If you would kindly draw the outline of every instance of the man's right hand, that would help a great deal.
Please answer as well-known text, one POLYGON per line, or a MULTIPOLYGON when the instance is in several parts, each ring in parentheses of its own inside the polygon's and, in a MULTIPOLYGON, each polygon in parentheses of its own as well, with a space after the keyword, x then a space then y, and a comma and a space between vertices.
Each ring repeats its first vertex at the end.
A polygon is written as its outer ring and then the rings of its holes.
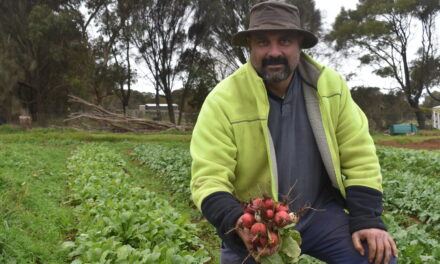
POLYGON ((277 251, 277 247, 272 248, 266 247, 264 248, 260 247, 254 248, 254 247, 251 242, 252 236, 250 232, 250 229, 243 226, 242 223, 242 215, 237 221, 235 228, 236 232, 238 235, 243 241, 246 247, 251 254, 255 259, 255 260, 259 262, 259 258, 264 256, 268 256, 273 254, 277 251))

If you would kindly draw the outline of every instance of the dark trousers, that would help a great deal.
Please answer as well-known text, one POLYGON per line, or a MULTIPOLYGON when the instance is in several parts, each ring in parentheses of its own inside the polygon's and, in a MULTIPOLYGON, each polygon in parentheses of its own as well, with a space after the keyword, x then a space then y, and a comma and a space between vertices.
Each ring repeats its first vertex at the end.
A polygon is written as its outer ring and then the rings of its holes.
MULTIPOLYGON (((341 205, 335 202, 330 202, 325 206, 325 210, 316 212, 311 221, 305 229, 301 231, 301 235, 303 241, 301 246, 302 254, 306 254, 331 264, 368 264, 368 248, 365 242, 364 246, 366 253, 363 257, 355 250, 349 230, 348 221, 348 216, 344 211, 341 205)), ((221 264, 242 264, 244 257, 238 255, 230 249, 223 247, 221 254, 221 264)), ((397 263, 397 259, 393 258, 391 264, 397 263)), ((245 263, 257 263, 253 260, 249 260, 245 263)))

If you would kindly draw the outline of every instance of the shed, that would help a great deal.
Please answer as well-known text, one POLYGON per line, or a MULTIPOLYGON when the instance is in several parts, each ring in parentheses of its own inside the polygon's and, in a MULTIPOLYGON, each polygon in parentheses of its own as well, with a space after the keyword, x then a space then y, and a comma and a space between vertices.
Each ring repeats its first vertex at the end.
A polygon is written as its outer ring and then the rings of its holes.
POLYGON ((437 106, 432 108, 432 124, 433 128, 438 129, 440 129, 440 106, 437 106))

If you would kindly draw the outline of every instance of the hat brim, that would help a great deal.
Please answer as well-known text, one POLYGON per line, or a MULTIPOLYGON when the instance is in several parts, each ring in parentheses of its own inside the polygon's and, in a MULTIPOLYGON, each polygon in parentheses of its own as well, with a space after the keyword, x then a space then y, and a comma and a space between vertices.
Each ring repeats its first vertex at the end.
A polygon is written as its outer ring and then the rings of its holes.
POLYGON ((252 33, 262 32, 267 31, 288 31, 292 32, 299 33, 304 36, 303 42, 302 43, 301 48, 305 49, 314 47, 317 43, 318 42, 318 38, 312 33, 306 30, 296 29, 284 29, 286 28, 281 29, 277 28, 279 29, 261 29, 251 30, 241 31, 233 35, 232 42, 233 46, 249 46, 248 40, 248 36, 252 33))

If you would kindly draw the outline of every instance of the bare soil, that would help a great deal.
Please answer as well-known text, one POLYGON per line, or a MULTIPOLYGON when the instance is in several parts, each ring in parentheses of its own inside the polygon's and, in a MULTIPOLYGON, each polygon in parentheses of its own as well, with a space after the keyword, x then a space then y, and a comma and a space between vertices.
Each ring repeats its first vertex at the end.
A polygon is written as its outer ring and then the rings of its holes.
POLYGON ((422 150, 440 150, 440 139, 430 139, 425 141, 406 143, 401 143, 393 141, 383 141, 378 143, 378 145, 389 146, 400 148, 406 148, 422 150))

